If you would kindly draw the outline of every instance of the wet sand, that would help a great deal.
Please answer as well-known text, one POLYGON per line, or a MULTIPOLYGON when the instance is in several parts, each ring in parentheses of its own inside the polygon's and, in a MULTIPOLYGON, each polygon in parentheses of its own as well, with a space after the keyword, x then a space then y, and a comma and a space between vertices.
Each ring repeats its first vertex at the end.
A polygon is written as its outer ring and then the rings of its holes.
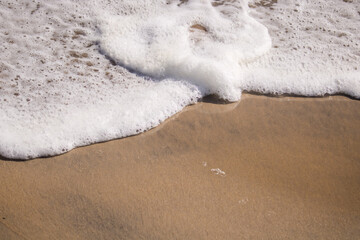
POLYGON ((239 103, 223 104, 215 103, 211 100, 187 108, 155 129, 140 135, 76 149, 64 155, 21 162, 0 160, 0 239, 318 239, 355 239, 360 237, 360 102, 343 97, 309 98, 279 98, 245 95, 239 103))

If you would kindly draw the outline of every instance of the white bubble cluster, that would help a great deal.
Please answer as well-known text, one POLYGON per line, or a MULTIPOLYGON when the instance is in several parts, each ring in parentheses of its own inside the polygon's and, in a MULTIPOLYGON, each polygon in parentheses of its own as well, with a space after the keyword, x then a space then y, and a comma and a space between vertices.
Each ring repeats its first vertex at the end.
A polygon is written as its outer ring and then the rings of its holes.
POLYGON ((273 42, 273 47, 266 56, 246 66, 244 74, 245 79, 242 90, 274 94, 294 94, 308 96, 321 96, 327 94, 346 94, 356 98, 360 98, 360 71, 359 67, 360 57, 360 1, 340 0, 296 1, 292 0, 262 1, 254 0, 250 4, 252 8, 251 14, 268 28, 273 42))
POLYGON ((71 150, 75 147, 136 134, 154 127, 189 104, 194 103, 201 95, 197 88, 185 82, 165 80, 160 82, 131 73, 123 67, 117 66, 101 53, 97 42, 99 37, 96 22, 96 17, 92 11, 90 3, 71 1, 0 1, 0 39, 1 43, 0 48, 0 156, 25 159, 58 154, 71 150))
MULTIPOLYGON (((241 85, 243 81, 242 70, 240 65, 248 63, 261 56, 271 48, 271 40, 267 30, 264 26, 248 15, 248 6, 246 1, 225 1, 193 0, 191 1, 169 1, 165 4, 152 8, 150 3, 146 10, 130 14, 112 15, 105 15, 101 23, 102 38, 100 43, 103 50, 118 63, 139 72, 159 79, 168 78, 179 80, 184 80, 202 89, 203 94, 216 94, 222 98, 232 101, 239 100, 241 93, 241 85)), ((131 1, 136 10, 137 2, 131 1)), ((129 6, 129 1, 124 1, 125 6, 129 6)))

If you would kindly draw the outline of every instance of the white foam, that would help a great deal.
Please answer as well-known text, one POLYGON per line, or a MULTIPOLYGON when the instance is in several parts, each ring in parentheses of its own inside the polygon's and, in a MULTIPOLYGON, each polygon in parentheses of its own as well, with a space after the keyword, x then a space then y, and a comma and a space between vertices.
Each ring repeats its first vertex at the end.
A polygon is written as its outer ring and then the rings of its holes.
POLYGON ((359 50, 360 8, 358 1, 347 2, 331 0, 307 1, 284 0, 272 1, 250 1, 250 9, 247 1, 173 0, 102 0, 66 0, 62 1, 52 0, 38 2, 22 0, 16 1, 0 1, 0 106, 0 155, 10 158, 20 158, 24 159, 63 153, 77 146, 123 137, 139 133, 156 126, 162 121, 203 96, 212 93, 231 101, 238 100, 243 90, 279 94, 319 95, 343 93, 360 98, 359 50))
POLYGON ((201 95, 197 88, 185 82, 165 80, 160 82, 133 74, 122 67, 113 65, 100 51, 96 43, 98 36, 96 29, 95 18, 90 18, 90 10, 82 2, 58 1, 48 1, 38 4, 27 1, 7 2, 1 1, 1 25, 0 82, 0 155, 10 158, 19 158, 24 159, 59 154, 70 150, 74 147, 136 134, 154 127, 189 104, 194 103, 201 95))
MULTIPOLYGON (((239 64, 245 64, 264 54, 271 47, 271 41, 266 28, 254 19, 248 15, 248 8, 246 0, 228 5, 222 5, 217 8, 213 7, 209 0, 199 0, 191 1, 179 5, 179 1, 174 1, 159 6, 155 9, 149 8, 150 12, 140 12, 129 15, 127 14, 110 16, 103 14, 104 18, 101 23, 102 36, 101 41, 101 46, 106 53, 120 64, 147 75, 161 79, 170 78, 187 81, 201 88, 204 94, 217 94, 222 98, 234 101, 239 99, 241 94, 242 70, 239 64), (190 27, 195 25, 202 26, 203 30, 190 27)), ((133 4, 136 10, 138 4, 133 4)))
MULTIPOLYGON (((268 7, 257 7, 251 11, 251 15, 258 19, 268 28, 273 41, 273 47, 266 56, 247 65, 244 71, 244 84, 240 87, 244 90, 275 94, 293 94, 309 96, 321 96, 327 94, 346 94, 356 98, 360 98, 360 71, 359 67, 360 57, 360 31, 360 1, 342 1, 330 0, 308 1, 279 0, 277 1, 268 1, 268 7), (270 2, 278 2, 271 6, 270 2)), ((259 1, 251 1, 250 5, 254 6, 259 5, 259 1)))

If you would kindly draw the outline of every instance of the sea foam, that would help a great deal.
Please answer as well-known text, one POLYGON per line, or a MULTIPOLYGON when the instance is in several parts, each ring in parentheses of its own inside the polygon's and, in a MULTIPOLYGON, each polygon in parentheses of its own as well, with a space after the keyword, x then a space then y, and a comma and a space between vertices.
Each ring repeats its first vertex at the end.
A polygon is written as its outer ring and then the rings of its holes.
POLYGON ((126 67, 158 79, 170 78, 176 80, 184 80, 199 87, 204 95, 209 94, 216 94, 225 99, 235 101, 240 98, 243 79, 241 65, 248 63, 261 56, 271 48, 271 41, 267 28, 248 15, 248 6, 246 1, 240 1, 229 4, 225 2, 216 8, 207 0, 199 0, 197 1, 189 1, 182 4, 177 1, 170 1, 153 9, 149 7, 146 12, 140 11, 136 13, 110 16, 103 14, 108 17, 101 22, 102 35, 100 43, 104 52, 118 63, 126 67))
POLYGON ((0 1, 0 106, 0 155, 9 158, 25 159, 60 154, 76 147, 140 133, 156 126, 169 117, 207 94, 215 94, 224 99, 234 101, 240 99, 242 90, 276 94, 293 94, 311 96, 341 93, 360 98, 360 84, 358 64, 360 56, 359 47, 360 7, 357 1, 306 1, 284 0, 273 1, 171 0, 132 0, 114 1, 110 0, 18 1, 0 1))

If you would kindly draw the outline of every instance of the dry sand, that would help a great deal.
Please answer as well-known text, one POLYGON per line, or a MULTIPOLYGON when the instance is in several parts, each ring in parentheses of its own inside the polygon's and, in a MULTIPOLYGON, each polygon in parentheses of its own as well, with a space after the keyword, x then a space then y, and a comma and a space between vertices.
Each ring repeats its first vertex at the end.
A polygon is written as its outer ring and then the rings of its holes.
POLYGON ((360 102, 343 97, 309 98, 275 98, 260 96, 245 95, 240 103, 230 104, 218 104, 210 101, 191 106, 153 130, 141 135, 76 149, 64 155, 22 162, 0 160, 0 239, 254 239, 360 239, 360 102), (217 175, 212 169, 218 169, 226 173, 217 175))

